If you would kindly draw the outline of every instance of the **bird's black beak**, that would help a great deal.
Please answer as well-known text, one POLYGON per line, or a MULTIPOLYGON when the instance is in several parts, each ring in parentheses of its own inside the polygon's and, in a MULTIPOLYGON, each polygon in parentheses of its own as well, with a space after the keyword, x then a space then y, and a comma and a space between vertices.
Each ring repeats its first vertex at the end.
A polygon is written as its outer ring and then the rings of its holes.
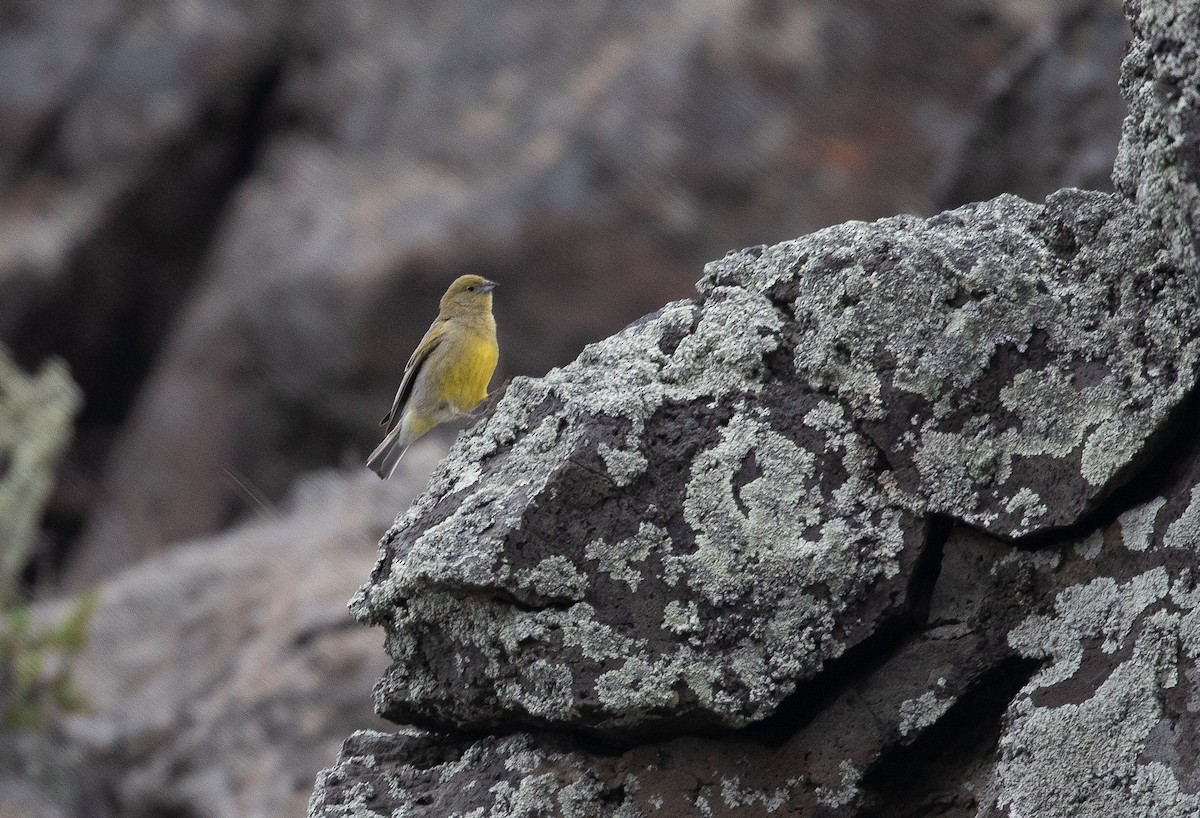
POLYGON ((496 282, 489 280, 485 279, 483 283, 481 288, 483 293, 489 293, 493 291, 497 286, 496 282))

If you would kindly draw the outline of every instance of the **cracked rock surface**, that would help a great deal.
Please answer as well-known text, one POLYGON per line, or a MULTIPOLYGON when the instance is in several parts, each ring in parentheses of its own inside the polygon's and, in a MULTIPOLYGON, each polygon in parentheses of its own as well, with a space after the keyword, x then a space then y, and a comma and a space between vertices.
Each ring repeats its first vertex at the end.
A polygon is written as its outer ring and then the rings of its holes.
POLYGON ((1144 0, 1127 5, 1135 36, 1121 79, 1131 109, 1114 174, 1118 194, 1065 189, 1036 204, 1009 195, 924 219, 901 217, 835 226, 789 243, 737 252, 707 266, 696 299, 669 304, 540 379, 516 379, 488 416, 457 443, 422 497, 384 536, 376 569, 351 604, 359 620, 383 626, 392 665, 375 690, 380 714, 433 732, 356 733, 314 791, 309 815, 929 815, 1196 815, 1198 779, 1200 471, 1194 391, 1199 349, 1200 3, 1144 0))

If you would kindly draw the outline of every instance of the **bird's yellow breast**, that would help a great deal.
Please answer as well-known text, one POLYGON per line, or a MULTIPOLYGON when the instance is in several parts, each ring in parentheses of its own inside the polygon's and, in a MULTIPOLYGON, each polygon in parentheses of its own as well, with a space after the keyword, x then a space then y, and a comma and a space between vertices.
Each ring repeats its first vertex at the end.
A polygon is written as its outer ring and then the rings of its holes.
POLYGON ((494 331, 488 332, 463 332, 461 336, 453 339, 453 349, 446 350, 449 356, 444 377, 439 385, 437 397, 439 401, 451 404, 461 412, 470 411, 487 396, 487 388, 498 361, 498 347, 494 331))

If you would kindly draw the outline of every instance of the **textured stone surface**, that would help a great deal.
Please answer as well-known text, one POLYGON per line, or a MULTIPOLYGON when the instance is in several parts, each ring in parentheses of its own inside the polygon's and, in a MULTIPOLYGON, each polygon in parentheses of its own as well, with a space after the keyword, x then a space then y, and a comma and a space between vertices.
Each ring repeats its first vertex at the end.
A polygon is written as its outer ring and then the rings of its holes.
POLYGON ((731 288, 715 294, 703 310, 683 301, 588 351, 574 364, 539 381, 515 381, 491 418, 438 470, 424 499, 392 534, 375 582, 359 600, 358 615, 388 619, 394 672, 380 692, 381 707, 400 716, 411 701, 420 715, 477 724, 513 716, 539 722, 593 723, 604 729, 680 718, 736 725, 764 715, 802 678, 903 607, 906 582, 920 547, 921 527, 887 501, 878 480, 877 454, 854 431, 835 402, 782 389, 763 359, 777 344, 782 321, 768 300, 731 288), (763 491, 777 480, 795 481, 784 494, 763 491), (576 498, 569 507, 546 502, 555 493, 576 498), (472 683, 447 685, 451 675, 472 683))
POLYGON ((1156 226, 1160 226, 1180 265, 1194 267, 1200 254, 1200 41, 1195 34, 1200 24, 1200 9, 1195 2, 1167 2, 1163 0, 1131 0, 1136 46, 1130 49, 1122 66, 1122 89, 1130 108, 1112 177, 1119 191, 1144 208, 1156 226))
POLYGON ((896 638, 877 641, 832 672, 833 696, 799 698, 759 728, 716 739, 682 738, 605 754, 563 739, 530 734, 475 740, 435 735, 358 734, 347 742, 337 765, 320 777, 309 814, 369 818, 406 805, 413 815, 461 816, 482 806, 498 815, 519 815, 527 799, 538 798, 543 814, 558 815, 795 815, 1048 815, 1148 814, 1184 818, 1200 809, 1195 793, 1200 742, 1195 716, 1200 674, 1194 555, 1200 541, 1194 497, 1200 496, 1200 453, 1194 446, 1181 470, 1164 487, 1166 494, 1135 505, 1103 529, 1034 553, 1019 551, 970 529, 958 528, 948 538, 926 620, 896 638))
POLYGON ((351 605, 359 618, 383 626, 394 663, 375 690, 380 713, 447 732, 358 733, 319 781, 308 808, 312 816, 619 815, 1038 816, 1149 815, 1184 818, 1200 812, 1200 615, 1195 556, 1200 543, 1200 443, 1196 443, 1200 276, 1195 250, 1197 191, 1191 168, 1200 3, 1132 2, 1135 38, 1122 79, 1132 109, 1115 174, 1120 194, 1064 189, 1036 205, 1008 195, 925 219, 902 217, 830 228, 790 243, 738 252, 707 266, 696 300, 671 303, 539 380, 519 379, 434 473, 429 490, 384 536, 376 569, 351 605))
POLYGON ((1008 197, 923 220, 903 218, 831 228, 796 242, 734 255, 708 266, 698 301, 676 303, 584 352, 576 362, 539 380, 516 380, 486 422, 461 439, 421 500, 387 536, 377 571, 354 605, 359 618, 386 625, 393 667, 377 692, 381 710, 394 718, 491 728, 510 719, 611 729, 665 721, 678 731, 708 721, 735 727, 768 715, 795 685, 905 608, 908 583, 930 515, 943 515, 1010 538, 1073 524, 1122 480, 1193 382, 1200 329, 1195 279, 1159 262, 1161 244, 1129 207, 1110 195, 1065 192, 1039 207, 1008 197), (1153 288, 1141 272, 1160 269, 1153 288))
POLYGON ((1023 660, 1004 638, 1028 613, 1021 599, 1052 587, 1049 575, 1053 560, 1016 553, 1001 543, 964 530, 950 538, 937 584, 921 592, 929 615, 875 639, 832 664, 830 682, 812 685, 793 696, 775 716, 752 728, 712 738, 684 737, 604 752, 560 736, 521 734, 477 740, 434 734, 357 734, 347 742, 337 765, 319 778, 309 814, 366 818, 407 808, 414 815, 458 817, 482 807, 486 814, 523 815, 512 794, 520 789, 540 800, 542 814, 648 816, 737 815, 877 815, 974 814, 975 794, 961 785, 964 779, 984 784, 992 768, 984 761, 998 734, 997 724, 1008 701, 1033 673, 1037 662, 1023 660))
POLYGON ((896 492, 913 510, 943 514, 1009 539, 1073 523, 1119 482, 1192 384, 1197 357, 1197 289, 1193 273, 1175 266, 1163 240, 1130 205, 1111 195, 1066 190, 1037 206, 1008 196, 922 221, 902 216, 870 225, 851 223, 761 251, 732 256, 708 268, 700 289, 734 285, 767 295, 792 321, 784 331, 798 382, 817 393, 836 395, 885 457, 896 492))
POLYGON ((1033 812, 1053 818, 1084 814, 1141 814, 1182 818, 1200 813, 1200 720, 1200 590, 1197 586, 1197 556, 1200 542, 1200 457, 1169 493, 1126 510, 1115 523, 1066 549, 1057 571, 1062 589, 1048 596, 1045 610, 1033 613, 1008 633, 1008 641, 1018 653, 1042 663, 1042 667, 1008 707, 993 783, 998 808, 1013 813, 1033 812))

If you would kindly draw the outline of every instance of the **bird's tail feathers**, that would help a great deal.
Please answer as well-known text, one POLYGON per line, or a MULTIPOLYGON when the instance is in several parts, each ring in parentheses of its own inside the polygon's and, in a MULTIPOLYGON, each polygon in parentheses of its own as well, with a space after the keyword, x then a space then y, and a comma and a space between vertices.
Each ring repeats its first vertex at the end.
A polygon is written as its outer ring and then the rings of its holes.
POLYGON ((401 440, 401 428, 397 427, 385 437, 381 444, 371 453, 366 465, 382 479, 390 478, 408 447, 407 443, 401 440))

